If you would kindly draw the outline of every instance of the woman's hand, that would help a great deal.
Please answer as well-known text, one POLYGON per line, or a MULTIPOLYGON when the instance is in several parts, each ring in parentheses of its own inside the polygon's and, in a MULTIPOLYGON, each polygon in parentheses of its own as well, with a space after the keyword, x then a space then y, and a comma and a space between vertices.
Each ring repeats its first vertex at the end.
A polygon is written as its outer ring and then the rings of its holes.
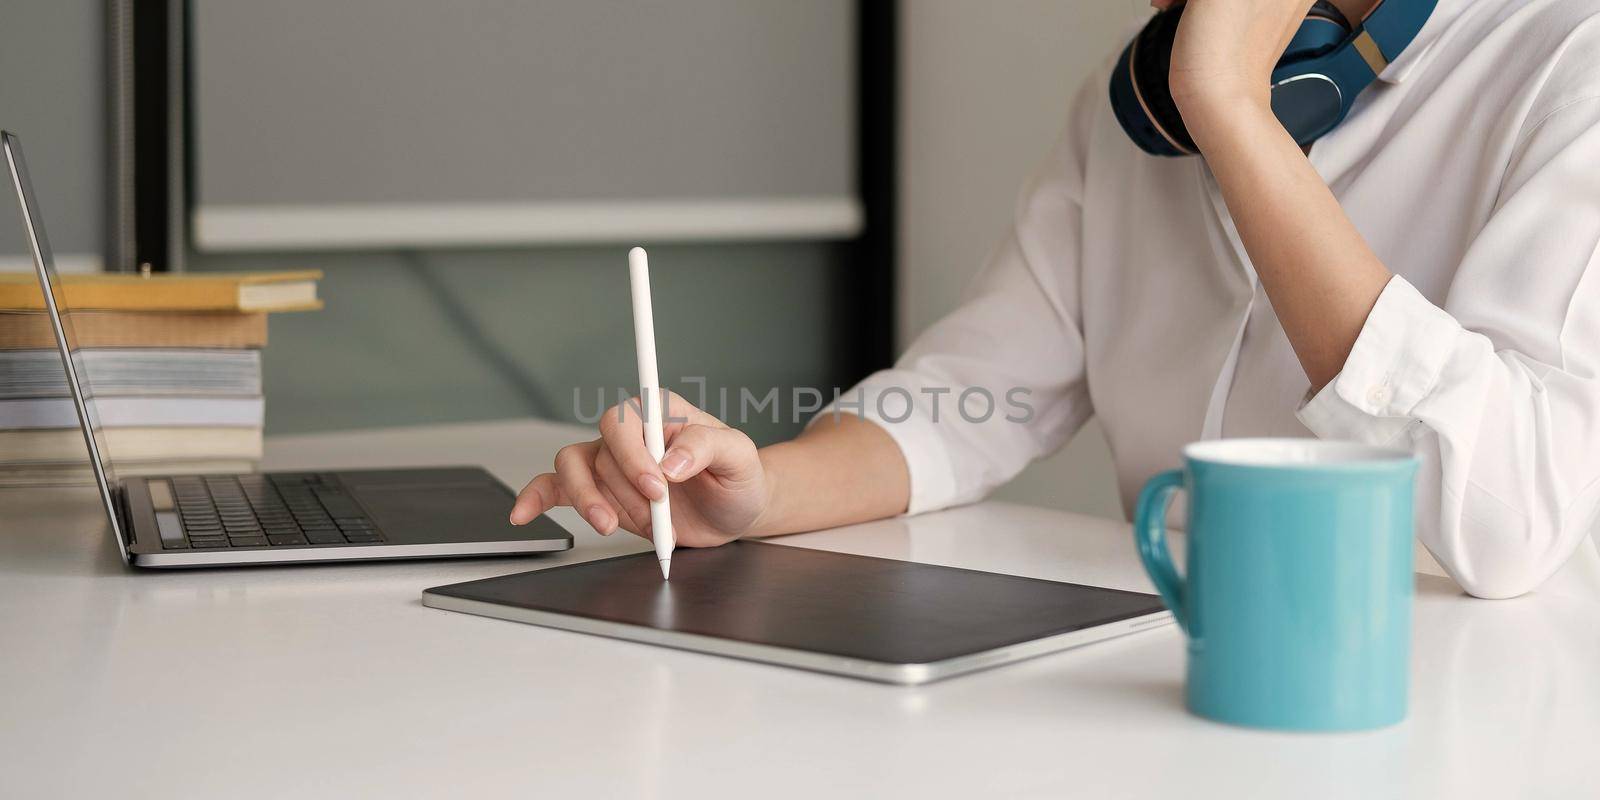
POLYGON ((753 531, 773 501, 771 480, 754 444, 749 437, 672 393, 664 408, 664 436, 667 449, 659 466, 646 449, 638 401, 623 403, 608 410, 599 421, 600 439, 565 447, 556 455, 554 472, 537 475, 520 493, 509 516, 512 524, 523 525, 554 506, 572 506, 603 536, 621 529, 650 539, 650 501, 670 494, 674 536, 679 546, 700 547, 720 545, 753 531))
MULTIPOLYGON (((1273 70, 1310 9, 1312 0, 1187 0, 1173 46, 1169 78, 1171 94, 1191 134, 1199 141, 1208 129, 1222 123, 1246 106, 1248 111, 1270 107, 1270 81, 1273 70)), ((1163 10, 1176 5, 1179 0, 1153 0, 1152 5, 1163 10)))

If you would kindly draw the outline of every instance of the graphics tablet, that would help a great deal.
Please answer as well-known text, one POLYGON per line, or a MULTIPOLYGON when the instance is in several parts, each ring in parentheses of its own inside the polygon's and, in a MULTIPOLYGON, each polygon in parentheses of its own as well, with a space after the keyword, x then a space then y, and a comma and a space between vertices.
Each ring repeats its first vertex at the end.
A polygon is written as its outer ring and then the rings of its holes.
POLYGON ((736 541, 717 548, 677 550, 671 581, 663 581, 653 551, 644 553, 426 589, 421 600, 427 606, 598 635, 899 684, 917 684, 1013 662, 1169 623, 1172 619, 1154 595, 759 542, 736 541))

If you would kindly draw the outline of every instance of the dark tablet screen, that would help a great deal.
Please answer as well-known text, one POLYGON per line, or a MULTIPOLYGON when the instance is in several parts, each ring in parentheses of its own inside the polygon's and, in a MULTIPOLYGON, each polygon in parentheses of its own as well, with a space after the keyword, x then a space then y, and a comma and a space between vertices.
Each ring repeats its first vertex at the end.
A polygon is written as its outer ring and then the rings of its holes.
POLYGON ((644 553, 428 589, 431 594, 590 619, 892 664, 926 664, 1158 612, 1163 606, 1153 595, 773 544, 741 541, 710 549, 680 549, 675 553, 670 582, 663 582, 653 551, 644 553))

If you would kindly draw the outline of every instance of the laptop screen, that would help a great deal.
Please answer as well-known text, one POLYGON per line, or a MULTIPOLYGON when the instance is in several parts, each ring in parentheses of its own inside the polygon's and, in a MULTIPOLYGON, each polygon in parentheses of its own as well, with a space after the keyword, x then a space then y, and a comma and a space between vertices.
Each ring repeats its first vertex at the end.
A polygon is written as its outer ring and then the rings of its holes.
POLYGON ((19 141, 12 133, 0 131, 0 139, 21 211, 46 309, 66 374, 68 384, 84 436, 94 477, 115 539, 124 561, 129 560, 126 539, 120 525, 111 489, 115 482, 106 454, 92 395, 73 358, 77 349, 59 280, 19 141))

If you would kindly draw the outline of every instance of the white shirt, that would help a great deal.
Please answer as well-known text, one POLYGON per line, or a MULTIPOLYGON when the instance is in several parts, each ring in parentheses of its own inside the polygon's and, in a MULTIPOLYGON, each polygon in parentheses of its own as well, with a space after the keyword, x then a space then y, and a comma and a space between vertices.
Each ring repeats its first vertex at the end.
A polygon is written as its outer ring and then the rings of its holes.
POLYGON ((1375 253, 1396 275, 1377 301, 1340 375, 1313 397, 1203 160, 1155 158, 1136 150, 1111 116, 1104 71, 1079 89, 1061 138, 1019 199, 1014 230, 979 275, 963 305, 927 330, 892 369, 874 374, 845 396, 846 409, 879 422, 892 434, 910 464, 912 513, 978 500, 1035 459, 1059 449, 1091 415, 1099 415, 1109 441, 1125 510, 1152 473, 1178 465, 1182 445, 1199 439, 1244 436, 1313 436, 1410 447, 1423 461, 1416 495, 1418 540, 1465 590, 1484 597, 1511 597, 1538 587, 1562 569, 1563 583, 1600 597, 1600 547, 1592 538, 1600 508, 1600 0, 1443 0, 1417 39, 1359 98, 1346 122, 1313 146, 1309 158, 1375 253))

